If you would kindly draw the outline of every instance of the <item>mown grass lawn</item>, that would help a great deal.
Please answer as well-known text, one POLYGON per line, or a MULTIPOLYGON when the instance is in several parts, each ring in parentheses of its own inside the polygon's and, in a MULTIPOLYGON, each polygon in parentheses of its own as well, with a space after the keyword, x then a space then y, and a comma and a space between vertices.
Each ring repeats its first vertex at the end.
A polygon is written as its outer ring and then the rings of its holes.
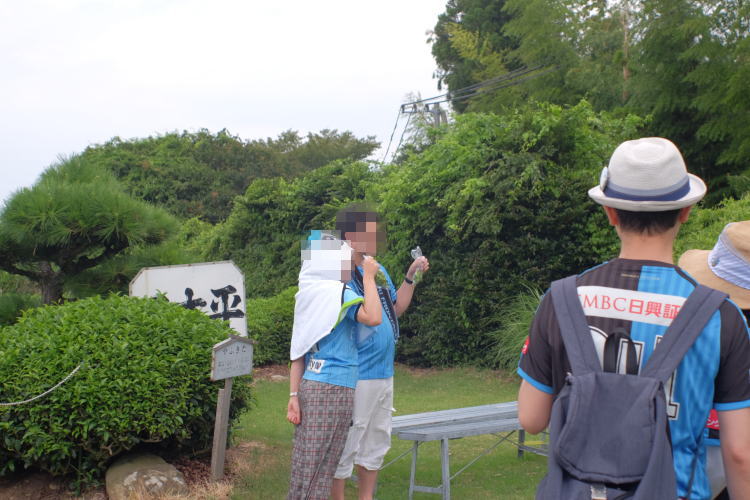
MULTIPOLYGON (((234 443, 252 442, 248 456, 248 470, 236 481, 232 499, 285 499, 288 484, 293 426, 285 421, 289 381, 257 380, 255 384, 256 407, 244 415, 234 436, 234 443)), ((395 407, 398 415, 515 400, 517 395, 518 379, 498 372, 464 368, 437 370, 416 370, 397 365, 395 383, 395 407)), ((453 480, 451 485, 452 499, 517 499, 533 498, 536 485, 546 470, 546 458, 528 453, 519 460, 514 445, 504 442, 453 480)), ((380 472, 377 498, 383 500, 408 498, 410 454, 380 472)), ((493 435, 457 439, 450 442, 452 474, 474 457, 497 441, 493 435)), ((436 486, 440 484, 439 443, 431 442, 420 446, 417 484, 436 486)), ((410 449, 412 443, 394 438, 391 450, 386 458, 386 463, 410 449)), ((414 499, 439 499, 439 495, 416 493, 414 499)), ((357 498, 355 487, 351 483, 347 487, 347 498, 357 498)))

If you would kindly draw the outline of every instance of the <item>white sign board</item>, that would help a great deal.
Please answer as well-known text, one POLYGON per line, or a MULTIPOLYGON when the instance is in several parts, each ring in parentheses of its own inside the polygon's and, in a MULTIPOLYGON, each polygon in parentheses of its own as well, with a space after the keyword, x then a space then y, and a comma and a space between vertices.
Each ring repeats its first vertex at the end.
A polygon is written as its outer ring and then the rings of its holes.
POLYGON ((189 309, 199 309, 215 319, 228 320, 231 327, 241 336, 247 336, 244 276, 237 266, 231 261, 202 263, 142 268, 129 285, 130 296, 153 297, 160 293, 165 294, 169 301, 179 303, 189 309))
POLYGON ((220 380, 252 373, 253 349, 253 341, 245 337, 233 336, 228 339, 214 345, 212 354, 211 377, 212 381, 220 380))

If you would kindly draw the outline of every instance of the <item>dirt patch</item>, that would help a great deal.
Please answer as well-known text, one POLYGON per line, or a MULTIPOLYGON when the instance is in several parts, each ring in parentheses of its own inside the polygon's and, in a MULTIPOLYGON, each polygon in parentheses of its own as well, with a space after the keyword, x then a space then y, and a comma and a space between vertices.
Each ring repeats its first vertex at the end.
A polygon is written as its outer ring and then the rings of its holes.
POLYGON ((396 366, 400 371, 404 371, 410 375, 418 378, 427 376, 435 374, 439 370, 434 368, 430 368, 414 367, 408 365, 402 364, 396 364, 396 366))
POLYGON ((106 500, 107 496, 103 487, 91 489, 78 496, 70 491, 65 480, 56 478, 46 472, 31 471, 23 473, 19 473, 10 477, 0 479, 0 499, 7 500, 70 500, 74 499, 85 500, 106 500))
POLYGON ((169 462, 183 475, 188 486, 192 488, 196 485, 204 484, 210 481, 211 471, 211 458, 209 454, 198 458, 184 457, 179 457, 169 462))
POLYGON ((268 380, 275 381, 288 380, 289 374, 289 369, 288 365, 282 364, 280 365, 269 365, 253 368, 253 376, 254 380, 268 380))

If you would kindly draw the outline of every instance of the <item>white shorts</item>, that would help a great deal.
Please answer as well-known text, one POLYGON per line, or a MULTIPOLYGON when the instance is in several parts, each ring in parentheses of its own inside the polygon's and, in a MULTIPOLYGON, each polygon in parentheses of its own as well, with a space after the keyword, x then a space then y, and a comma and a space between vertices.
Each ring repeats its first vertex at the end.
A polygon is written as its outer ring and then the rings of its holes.
POLYGON ((359 380, 356 386, 352 422, 344 449, 335 474, 336 479, 345 479, 351 476, 354 463, 370 470, 379 470, 382 465, 383 460, 391 445, 391 423, 393 408, 393 377, 385 379, 359 380))

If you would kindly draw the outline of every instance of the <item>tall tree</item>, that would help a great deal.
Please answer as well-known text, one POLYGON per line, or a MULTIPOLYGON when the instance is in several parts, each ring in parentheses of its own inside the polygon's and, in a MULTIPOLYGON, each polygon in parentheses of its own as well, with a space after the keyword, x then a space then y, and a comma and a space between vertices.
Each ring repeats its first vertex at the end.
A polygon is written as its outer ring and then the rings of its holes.
POLYGON ((495 85, 485 86, 468 100, 453 100, 456 111, 486 111, 499 112, 516 107, 531 99, 562 104, 574 104, 582 98, 588 99, 596 109, 609 109, 622 104, 625 97, 624 85, 629 69, 627 65, 627 16, 622 14, 628 10, 618 4, 610 4, 605 0, 476 0, 461 2, 449 2, 445 13, 441 15, 433 37, 433 53, 440 69, 438 75, 454 92, 458 84, 463 86, 511 74, 512 70, 539 68, 495 85), (478 17, 482 22, 470 22, 478 17))
MULTIPOLYGON (((697 129, 694 125, 697 119, 693 104, 697 94, 697 86, 684 78, 699 65, 698 59, 685 55, 695 42, 695 37, 699 35, 693 22, 699 13, 690 0, 652 0, 643 3, 638 14, 634 33, 637 42, 633 48, 633 77, 631 83, 632 95, 630 105, 642 113, 653 115, 652 128, 657 135, 667 137, 680 146, 684 153, 691 155, 702 147, 697 142, 695 134, 697 129)), ((696 172, 702 175, 706 172, 696 172)))
POLYGON ((719 145, 718 157, 706 159, 715 162, 707 165, 712 183, 711 200, 718 201, 727 195, 739 197, 747 191, 747 178, 742 183, 736 174, 750 175, 747 160, 750 156, 750 94, 747 89, 750 78, 750 3, 742 0, 721 0, 703 3, 695 21, 695 29, 699 34, 686 54, 700 63, 684 78, 690 84, 695 85, 697 95, 693 102, 694 109, 699 118, 697 136, 701 142, 719 145))
MULTIPOLYGON (((454 91, 518 68, 520 63, 508 54, 517 46, 516 39, 505 34, 503 27, 511 18, 510 14, 504 10, 505 0, 448 0, 445 12, 439 15, 437 23, 431 35, 432 53, 436 61, 438 68, 434 75, 438 80, 438 88, 454 91), (467 33, 472 34, 474 47, 469 47, 463 35, 467 33), (487 59, 492 59, 493 63, 488 72, 487 59)), ((453 108, 460 112, 466 110, 468 102, 462 100, 453 102, 453 108)))
POLYGON ((167 239, 177 228, 177 221, 165 211, 128 196, 109 171, 86 163, 79 157, 73 157, 49 168, 33 187, 20 190, 8 200, 0 213, 0 267, 8 272, 24 276, 39 284, 44 304, 61 301, 67 282, 84 271, 100 264, 137 244, 157 244, 167 239))

